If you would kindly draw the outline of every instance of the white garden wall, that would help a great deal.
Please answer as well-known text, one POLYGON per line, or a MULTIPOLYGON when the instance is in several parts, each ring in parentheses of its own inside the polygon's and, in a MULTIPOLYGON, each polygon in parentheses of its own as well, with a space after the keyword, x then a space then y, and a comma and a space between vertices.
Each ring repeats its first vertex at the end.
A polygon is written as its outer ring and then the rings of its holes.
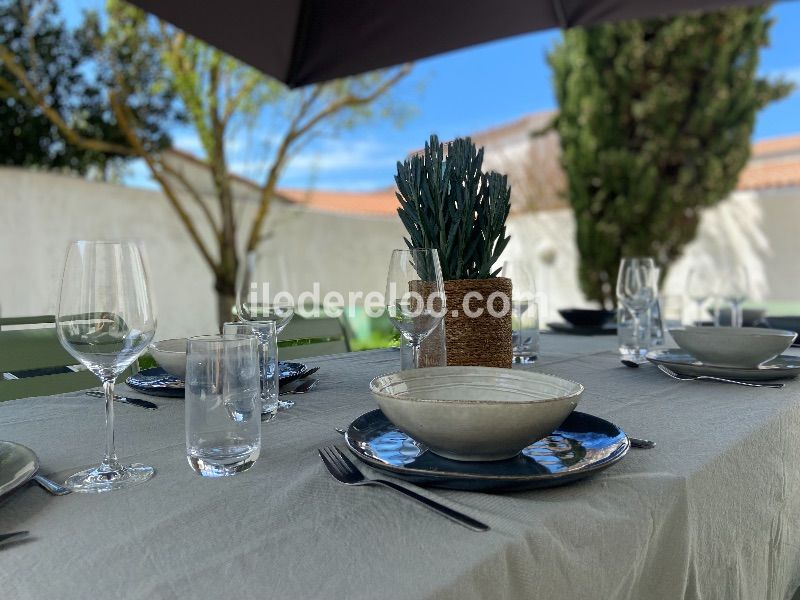
MULTIPOLYGON (((159 338, 210 332, 216 327, 212 276, 165 199, 159 192, 86 181, 79 178, 3 167, 0 171, 0 305, 5 316, 52 314, 56 308, 59 280, 66 247, 71 240, 131 238, 144 240, 149 255, 153 285, 159 310, 159 338)), ((341 292, 383 290, 390 251, 402 246, 403 231, 398 219, 312 212, 296 205, 274 201, 266 234, 289 275, 290 292, 299 293, 314 281, 319 281, 323 293, 334 289, 341 292)), ((731 258, 749 265, 756 300, 800 300, 800 253, 797 242, 800 223, 800 188, 762 193, 741 192, 704 215, 698 239, 687 250, 686 257, 675 265, 664 292, 681 296, 687 268, 692 261, 708 258, 718 265, 731 258)), ((549 311, 542 320, 555 318, 555 308, 585 304, 576 277, 577 253, 573 241, 574 221, 569 210, 551 210, 513 218, 507 227, 512 238, 505 257, 528 257, 534 262, 539 288, 547 296, 549 311)), ((244 198, 237 211, 244 223, 252 216, 254 201, 244 198)))

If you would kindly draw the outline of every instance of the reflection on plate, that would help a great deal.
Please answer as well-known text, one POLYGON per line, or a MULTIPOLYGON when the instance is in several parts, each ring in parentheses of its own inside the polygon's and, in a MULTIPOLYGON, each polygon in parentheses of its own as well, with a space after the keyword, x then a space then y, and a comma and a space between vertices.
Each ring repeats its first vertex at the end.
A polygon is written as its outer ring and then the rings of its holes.
POLYGON ((533 489, 561 485, 589 476, 618 462, 628 451, 630 444, 624 432, 608 421, 580 412, 573 412, 558 429, 549 436, 531 445, 515 458, 503 461, 477 462, 454 461, 437 455, 401 431, 378 409, 358 417, 349 427, 345 437, 347 444, 357 457, 375 468, 390 472, 392 476, 422 485, 445 488, 477 491, 533 489))
POLYGON ((39 466, 37 457, 29 448, 17 443, 5 441, 0 441, 0 497, 14 490, 29 481, 35 474, 39 466))
POLYGON ((661 364, 682 375, 695 376, 704 375, 750 381, 764 381, 785 378, 792 378, 800 375, 800 357, 789 355, 781 355, 755 368, 741 368, 710 365, 701 362, 683 350, 677 349, 668 349, 657 351, 651 351, 645 357, 654 364, 661 364))
POLYGON ((579 327, 569 323, 555 322, 551 322, 546 325, 554 332, 576 335, 615 335, 617 332, 617 327, 616 323, 612 322, 599 327, 579 327))
MULTIPOLYGON (((154 367, 129 376, 126 380, 126 384, 133 389, 142 393, 162 397, 182 398, 185 394, 185 387, 184 380, 169 374, 160 367, 154 367)), ((303 363, 280 361, 280 386, 285 385, 303 376, 309 368, 303 363)))

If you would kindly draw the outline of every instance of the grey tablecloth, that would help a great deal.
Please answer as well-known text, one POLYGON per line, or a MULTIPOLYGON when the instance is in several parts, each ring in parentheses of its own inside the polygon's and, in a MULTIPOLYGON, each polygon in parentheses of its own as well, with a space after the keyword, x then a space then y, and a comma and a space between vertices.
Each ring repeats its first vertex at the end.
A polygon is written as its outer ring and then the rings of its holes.
MULTIPOLYGON (((163 398, 157 412, 117 404, 118 447, 121 458, 153 464, 159 471, 154 481, 130 490, 94 496, 75 494, 58 499, 30 486, 0 501, 0 532, 29 528, 35 539, 0 550, 0 599, 76 598, 265 598, 288 599, 339 598, 512 598, 768 600, 789 598, 800 582, 800 382, 790 382, 784 390, 752 389, 713 383, 678 383, 648 367, 635 370, 620 367, 612 338, 573 338, 547 334, 542 341, 542 360, 533 368, 583 382, 587 388, 580 409, 613 420, 631 434, 659 441, 656 450, 632 450, 620 464, 590 480, 562 488, 504 495, 437 491, 439 496, 492 525, 489 533, 473 533, 380 488, 346 488, 334 483, 317 459, 315 448, 342 441, 334 428, 375 407, 366 390, 371 376, 398 368, 397 351, 381 351, 318 359, 321 382, 316 392, 299 398, 296 407, 264 427, 262 456, 250 471, 232 478, 205 480, 191 472, 184 457, 183 402, 163 398)), ((40 455, 43 471, 60 477, 97 461, 102 453, 103 403, 77 394, 12 401, 0 405, 0 438, 25 443, 40 455)))

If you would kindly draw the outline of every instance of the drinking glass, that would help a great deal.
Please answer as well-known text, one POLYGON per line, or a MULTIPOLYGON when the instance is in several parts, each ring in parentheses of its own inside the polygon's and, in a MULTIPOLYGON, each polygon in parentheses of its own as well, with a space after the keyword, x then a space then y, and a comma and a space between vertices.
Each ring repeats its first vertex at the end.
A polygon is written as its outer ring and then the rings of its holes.
POLYGON ((223 325, 223 336, 249 335, 255 336, 258 341, 261 411, 263 422, 271 421, 275 416, 279 407, 279 378, 280 372, 277 355, 277 338, 275 322, 257 323, 230 322, 223 325))
POLYGON ((688 273, 686 283, 686 291, 688 298, 695 303, 696 309, 696 325, 701 326, 703 319, 703 307, 708 300, 714 296, 715 292, 714 286, 715 276, 714 272, 706 265, 702 264, 691 267, 688 273))
POLYGON ((639 360, 653 342, 653 335, 652 328, 653 320, 649 312, 640 318, 638 327, 634 328, 634 313, 619 302, 617 310, 617 331, 618 349, 621 357, 639 360))
POLYGON ((61 283, 56 322, 57 335, 64 348, 100 380, 105 394, 106 430, 106 453, 101 465, 71 475, 64 484, 70 489, 79 492, 101 492, 132 486, 148 480, 155 474, 154 468, 140 464, 122 465, 116 456, 114 438, 114 384, 117 377, 137 359, 153 338, 156 330, 156 317, 152 306, 147 273, 139 246, 134 242, 77 241, 69 246, 61 283))
POLYGON ((742 306, 748 296, 749 282, 748 274, 746 268, 742 265, 733 265, 724 271, 723 275, 720 282, 720 295, 724 301, 730 304, 731 308, 731 326, 736 327, 742 327, 743 317, 742 306))
POLYGON ((514 362, 519 363, 533 363, 538 358, 539 346, 539 313, 535 282, 531 265, 524 261, 505 261, 501 275, 512 280, 511 314, 512 318, 512 338, 514 362))
POLYGON ((408 341, 411 347, 414 368, 418 368, 420 343, 435 329, 444 317, 445 306, 444 289, 439 260, 438 251, 434 249, 393 250, 388 273, 385 300, 389 319, 393 324, 408 341))
POLYGON ((258 340, 253 334, 245 336, 235 335, 189 337, 187 343, 187 367, 185 385, 185 408, 187 459, 192 469, 202 476, 211 477, 229 476, 249 469, 259 456, 261 443, 261 412, 258 340))
POLYGON ((241 321, 251 323, 274 322, 279 335, 288 324, 294 315, 294 303, 288 289, 288 276, 285 264, 278 253, 267 249, 260 249, 247 253, 237 272, 237 288, 236 303, 237 315, 241 321))
POLYGON ((647 351, 647 347, 643 347, 641 331, 643 318, 650 319, 650 310, 657 295, 657 270, 653 259, 649 257, 633 257, 631 258, 623 258, 620 264, 616 290, 618 302, 631 313, 632 321, 632 335, 634 355, 638 358, 647 351))

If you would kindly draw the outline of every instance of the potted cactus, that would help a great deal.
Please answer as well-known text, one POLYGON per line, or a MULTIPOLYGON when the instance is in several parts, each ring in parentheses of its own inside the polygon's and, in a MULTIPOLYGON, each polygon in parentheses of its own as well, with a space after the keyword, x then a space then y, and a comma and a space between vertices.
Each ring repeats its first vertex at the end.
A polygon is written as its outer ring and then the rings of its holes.
MULTIPOLYGON (((434 134, 426 144, 423 152, 412 156, 402 163, 398 162, 396 180, 399 205, 398 213, 408 233, 405 241, 409 248, 434 248, 438 250, 444 282, 447 305, 444 328, 448 364, 510 367, 513 359, 510 310, 511 280, 497 276, 501 269, 494 266, 509 241, 505 234, 505 223, 509 213, 511 191, 505 175, 482 171, 483 149, 478 150, 469 138, 456 139, 445 148, 434 134)), ((438 347, 434 339, 422 345, 423 358, 427 347, 438 347)))

